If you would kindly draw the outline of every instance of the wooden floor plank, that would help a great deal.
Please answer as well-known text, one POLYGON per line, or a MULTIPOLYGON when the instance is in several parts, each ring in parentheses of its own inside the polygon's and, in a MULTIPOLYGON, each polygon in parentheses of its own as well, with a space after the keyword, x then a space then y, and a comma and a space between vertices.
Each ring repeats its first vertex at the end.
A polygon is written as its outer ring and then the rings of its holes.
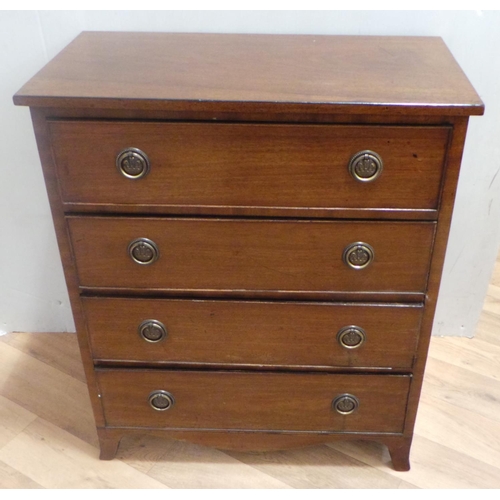
POLYGON ((424 390, 420 403, 415 431, 421 436, 466 455, 498 468, 500 473, 500 422, 485 417, 475 412, 462 408, 458 410, 456 406, 445 401, 431 396, 424 390))
POLYGON ((0 450, 0 459, 13 468, 46 488, 69 488, 73 489, 92 488, 121 488, 125 489, 140 488, 167 488, 164 484, 138 471, 119 460, 103 461, 98 461, 98 450, 94 447, 56 426, 39 418, 34 421, 21 433, 0 450))
POLYGON ((60 333, 10 333, 0 337, 1 341, 39 360, 44 362, 57 369, 85 383, 86 382, 78 344, 76 340, 76 334, 60 333))
POLYGON ((446 401, 457 407, 457 413, 462 408, 496 421, 500 422, 500 385, 498 381, 458 366, 429 357, 424 382, 423 389, 429 396, 446 401))
POLYGON ((149 437, 142 437, 124 444, 121 448, 119 458, 126 463, 135 467, 141 468, 139 463, 145 457, 141 447, 150 447, 146 457, 148 475, 171 488, 228 488, 245 489, 249 488, 280 489, 291 488, 287 483, 260 471, 238 460, 219 450, 184 442, 159 438, 155 438, 155 442, 149 437), (150 462, 153 457, 154 463, 150 462))
MULTIPOLYGON (((432 340, 429 352, 429 356, 435 359, 472 371, 477 374, 485 376, 497 381, 500 383, 500 346, 493 345, 481 340, 458 337, 447 337, 445 338, 434 338, 432 340)), ((500 401, 499 403, 499 412, 500 410, 500 401)))
POLYGON ((500 488, 500 476, 499 469, 416 434, 414 437, 411 454, 411 470, 407 472, 397 472, 392 469, 389 454, 385 446, 378 443, 366 442, 355 442, 343 441, 328 445, 366 464, 400 478, 421 488, 429 489, 434 488, 460 489, 471 488, 500 488))
POLYGON ((490 284, 488 287, 487 292, 483 306, 483 311, 500 316, 500 286, 490 284))
POLYGON ((140 471, 147 474, 152 467, 161 460, 168 460, 168 456, 166 456, 165 440, 148 434, 136 434, 122 438, 116 457, 140 471))
POLYGON ((83 383, 53 367, 7 344, 0 341, 0 394, 33 413, 53 423, 93 445, 97 445, 97 437, 95 427, 95 423, 91 409, 87 386, 83 383))
POLYGON ((34 420, 38 417, 19 405, 0 395, 0 449, 2 447, 15 437, 34 420))
POLYGON ((475 334, 474 340, 476 339, 481 340, 488 343, 496 346, 500 346, 500 315, 489 313, 483 310, 478 323, 475 334))
POLYGON ((493 271, 490 283, 496 286, 500 286, 500 253, 499 253, 495 262, 493 271))
POLYGON ((28 477, 19 472, 0 460, 0 489, 42 489, 42 486, 37 483, 28 477))
POLYGON ((390 475, 383 471, 365 465, 359 461, 328 446, 324 445, 300 449, 265 453, 248 453, 230 452, 231 456, 269 475, 300 489, 321 488, 333 488, 380 489, 413 487, 402 478, 398 478, 390 475))

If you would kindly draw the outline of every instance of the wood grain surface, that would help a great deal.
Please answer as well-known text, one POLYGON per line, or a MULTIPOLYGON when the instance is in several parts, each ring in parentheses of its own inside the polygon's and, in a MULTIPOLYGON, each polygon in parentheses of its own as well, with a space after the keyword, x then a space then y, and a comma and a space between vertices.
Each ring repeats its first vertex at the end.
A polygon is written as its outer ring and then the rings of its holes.
POLYGON ((148 206, 196 206, 205 207, 220 206, 220 211, 243 207, 264 208, 324 208, 373 209, 412 209, 429 210, 438 208, 442 173, 450 127, 415 127, 315 125, 127 122, 117 121, 55 121, 50 123, 51 138, 64 203, 137 205, 148 211, 148 206), (384 165, 380 177, 371 182, 359 182, 349 175, 348 164, 355 153, 370 149, 380 155, 384 165), (115 164, 118 154, 129 146, 146 152, 152 169, 144 178, 130 180, 120 173, 115 164))
POLYGON ((199 372, 193 371, 96 369, 102 396, 106 425, 110 427, 131 427, 142 426, 152 428, 278 430, 300 431, 401 433, 403 427, 407 394, 410 382, 410 376, 386 375, 357 375, 254 373, 224 371, 218 372, 199 372), (332 402, 336 397, 346 393, 352 394, 359 399, 359 408, 351 415, 342 415, 332 409, 332 402), (158 411, 151 408, 148 402, 149 394, 156 390, 165 390, 173 395, 175 403, 170 410, 158 411))
POLYGON ((411 368, 415 352, 423 305, 402 305, 354 304, 238 301, 94 298, 84 297, 82 300, 94 359, 102 361, 134 361, 143 363, 184 364, 189 365, 195 363, 265 366, 269 368, 281 366, 336 367, 362 368, 366 367, 411 368), (358 348, 348 349, 338 343, 337 334, 342 327, 356 324, 366 332, 366 341, 358 348), (157 343, 146 342, 138 333, 138 326, 147 319, 154 319, 163 323, 168 333, 166 339, 157 343))
POLYGON ((162 109, 173 110, 251 110, 262 112, 283 111, 406 114, 483 114, 483 104, 442 40, 436 37, 362 37, 356 36, 199 34, 90 32, 81 34, 18 92, 14 98, 16 104, 35 106, 162 109))
MULTIPOLYGON (((356 437, 385 443, 396 471, 407 469, 469 115, 484 113, 482 103, 440 38, 360 37, 117 33, 83 33, 14 96, 15 103, 30 106, 69 292, 103 459, 114 458, 119 442, 154 427, 154 433, 214 445, 235 445, 229 435, 240 431, 237 450, 265 446, 260 431, 282 432, 268 447, 315 444, 322 433, 336 443, 324 448, 329 456, 345 455, 378 468, 388 460, 374 444, 355 449, 343 440, 356 437), (175 344, 178 356, 198 357, 201 366, 166 366, 168 356, 148 354, 147 366, 122 367, 123 362, 141 362, 141 347, 125 348, 117 330, 132 335, 144 313, 145 296, 156 314, 168 313, 169 335, 162 348, 175 344), (332 353, 331 311, 346 320, 355 306, 371 333, 365 349, 348 355, 332 353), (386 164, 380 179, 371 184, 351 183, 345 164, 358 149, 378 150, 386 164), (140 182, 123 180, 113 164, 117 153, 126 147, 143 147, 152 160, 152 172, 140 182), (135 238, 149 238, 159 246, 160 259, 149 267, 133 263, 126 249, 135 238), (341 258, 347 245, 362 241, 374 247, 374 262, 364 270, 349 269, 341 258), (353 415, 340 415, 331 409, 332 398, 347 391, 359 397, 360 407, 353 415), (171 390, 177 400, 171 410, 159 413, 148 406, 148 395, 155 389, 171 390), (391 374, 394 364, 375 374, 360 363, 380 363, 403 363, 401 374, 391 374), (139 359, 94 358, 94 350, 119 351, 139 359), (358 300, 358 305, 282 302, 282 300, 358 300), (271 334, 252 337, 247 318, 271 334), (313 358, 326 361, 326 370, 302 364, 313 358), (388 326, 389 306, 403 315, 388 326), (220 340, 209 347, 200 339, 209 333, 220 340), (384 351, 380 344, 391 339, 398 351, 384 351), (313 333, 310 325, 313 317, 321 320, 313 333), (293 349, 287 343, 290 332, 296 338, 293 349), (169 323, 172 312, 178 323, 169 323)), ((81 470, 91 470, 88 485, 136 485, 141 476, 116 466, 118 475, 100 473, 89 458, 96 438, 81 373, 34 344, 34 358, 22 337, 0 346, 10 356, 0 367, 0 389, 8 415, 0 444, 0 476, 15 484, 68 487, 64 472, 77 463, 76 483, 86 482, 81 470)), ((494 428, 497 395, 494 355, 473 354, 464 362, 447 363, 438 351, 429 380, 430 397, 479 416, 486 430, 494 428)), ((433 465, 433 484, 447 484, 454 466, 464 486, 463 471, 472 470, 486 485, 495 484, 495 467, 484 459, 492 440, 455 467, 466 445, 435 446, 432 431, 420 439, 426 463, 433 465), (445 448, 443 468, 434 460, 439 446, 445 448)), ((146 478, 150 488, 169 475, 159 468, 146 478)), ((454 410, 435 406, 440 429, 454 410)), ((272 487, 287 482, 270 474, 266 483, 272 487)), ((258 461, 250 468, 257 479, 258 461)))
POLYGON ((155 289, 161 288, 202 290, 335 291, 366 291, 422 292, 426 290, 428 269, 435 227, 435 223, 371 222, 277 221, 226 219, 186 219, 91 217, 67 217, 81 287, 123 287, 155 289), (358 270, 347 267, 342 260, 345 247, 358 241, 369 243, 375 250, 374 262, 364 269, 358 270), (129 256, 127 249, 130 242, 144 237, 156 242, 160 253, 159 259, 151 265, 136 264, 129 256))

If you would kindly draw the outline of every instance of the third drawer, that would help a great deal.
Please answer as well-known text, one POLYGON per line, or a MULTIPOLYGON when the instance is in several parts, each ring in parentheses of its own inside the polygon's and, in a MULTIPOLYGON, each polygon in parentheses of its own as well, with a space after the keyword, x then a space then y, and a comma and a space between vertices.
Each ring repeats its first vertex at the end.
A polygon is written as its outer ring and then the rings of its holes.
POLYGON ((200 365, 290 366, 295 367, 412 368, 423 308, 421 304, 363 304, 203 300, 149 299, 83 297, 82 301, 84 308, 95 361, 130 362, 147 364, 200 365))

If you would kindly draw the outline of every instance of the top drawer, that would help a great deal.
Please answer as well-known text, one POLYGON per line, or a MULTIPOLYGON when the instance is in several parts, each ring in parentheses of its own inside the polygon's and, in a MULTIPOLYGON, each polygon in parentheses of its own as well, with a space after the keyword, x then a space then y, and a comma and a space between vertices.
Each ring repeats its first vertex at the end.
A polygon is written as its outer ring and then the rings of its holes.
MULTIPOLYGON (((65 203, 190 207, 251 207, 271 209, 337 208, 356 209, 434 210, 438 208, 440 186, 450 127, 246 124, 98 121, 50 121, 51 139, 63 197, 65 203), (350 159, 365 149, 379 154, 384 165, 377 179, 368 182, 355 179, 349 172, 350 159), (117 158, 125 148, 137 148, 144 152, 149 160, 149 173, 143 177, 131 179, 123 175, 116 166, 117 158)), ((374 165, 369 158, 362 157, 357 168, 360 174, 367 176, 374 165)))

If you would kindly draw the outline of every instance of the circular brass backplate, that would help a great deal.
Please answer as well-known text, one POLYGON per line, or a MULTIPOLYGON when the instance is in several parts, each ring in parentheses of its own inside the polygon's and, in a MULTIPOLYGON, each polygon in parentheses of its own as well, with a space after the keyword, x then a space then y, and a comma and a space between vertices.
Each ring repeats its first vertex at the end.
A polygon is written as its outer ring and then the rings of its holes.
POLYGON ((361 327, 354 325, 350 325, 344 327, 340 329, 337 335, 337 340, 341 346, 347 349, 354 349, 358 348, 365 342, 366 338, 366 332, 361 327))
POLYGON ((354 242, 347 246, 344 251, 343 256, 344 263, 349 267, 356 270, 363 269, 370 265, 374 258, 375 254, 374 250, 372 246, 366 243, 362 242, 354 242))
POLYGON ((128 252, 133 261, 139 264, 144 265, 148 265, 154 263, 159 257, 159 250, 156 244, 151 240, 147 238, 138 238, 130 243, 128 247, 128 252))
POLYGON ((148 401, 150 405, 154 410, 161 411, 165 411, 171 409, 175 403, 175 400, 172 394, 166 391, 162 390, 156 390, 151 393, 148 397, 148 401))
POLYGON ((139 179, 144 177, 150 172, 150 162, 147 155, 141 150, 137 148, 126 148, 117 155, 116 161, 116 165, 120 173, 129 179, 139 179))
POLYGON ((349 172, 354 179, 361 182, 371 182, 378 178, 382 172, 383 168, 383 161, 379 154, 370 150, 364 150, 355 154, 351 159, 348 166, 349 172))
POLYGON ((353 395, 349 394, 343 394, 336 397, 332 402, 332 406, 338 413, 343 415, 347 415, 351 414, 357 410, 359 406, 359 402, 358 398, 353 395))
POLYGON ((163 323, 157 320, 149 319, 142 322, 141 323, 138 328, 139 335, 146 341, 152 343, 156 343, 160 342, 166 338, 167 334, 167 330, 163 323))

